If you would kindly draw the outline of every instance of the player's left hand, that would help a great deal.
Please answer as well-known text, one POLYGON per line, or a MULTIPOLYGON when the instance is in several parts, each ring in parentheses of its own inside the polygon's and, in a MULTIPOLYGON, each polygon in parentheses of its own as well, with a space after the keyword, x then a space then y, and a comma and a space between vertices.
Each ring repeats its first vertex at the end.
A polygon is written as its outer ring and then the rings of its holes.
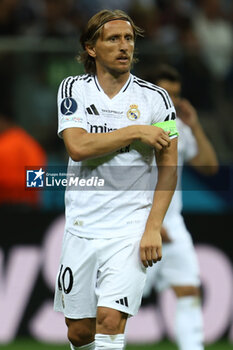
POLYGON ((142 262, 145 267, 151 266, 158 261, 162 260, 162 239, 160 233, 161 232, 149 231, 145 231, 142 237, 140 244, 140 257, 142 262))

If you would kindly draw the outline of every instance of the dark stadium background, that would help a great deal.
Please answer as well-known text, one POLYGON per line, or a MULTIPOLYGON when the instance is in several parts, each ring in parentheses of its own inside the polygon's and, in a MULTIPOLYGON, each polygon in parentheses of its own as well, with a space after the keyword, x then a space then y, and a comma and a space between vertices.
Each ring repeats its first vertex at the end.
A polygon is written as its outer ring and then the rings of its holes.
MULTIPOLYGON (((75 58, 80 48, 78 41, 82 27, 91 14, 105 6, 126 9, 138 25, 145 28, 145 38, 137 40, 137 47, 139 62, 133 67, 133 73, 144 79, 153 79, 153 70, 157 63, 165 62, 174 65, 183 75, 183 95, 191 101, 197 108, 201 124, 216 149, 220 164, 220 172, 210 180, 185 167, 183 181, 184 217, 201 258, 206 264, 203 268, 203 307, 208 314, 208 321, 212 316, 215 320, 206 325, 207 349, 224 350, 232 348, 233 340, 233 279, 232 272, 233 156, 233 107, 232 103, 233 91, 233 49, 231 45, 221 47, 221 40, 216 40, 216 47, 212 47, 213 55, 222 52, 222 68, 218 70, 211 64, 194 29, 195 16, 202 9, 203 0, 152 0, 147 2, 130 0, 113 1, 90 0, 34 0, 1 0, 0 5, 0 72, 1 84, 0 89, 1 103, 17 124, 23 128, 41 144, 47 155, 48 163, 39 165, 45 168, 50 166, 65 167, 67 160, 63 143, 56 135, 57 125, 56 97, 58 85, 65 76, 83 73, 83 69, 77 62, 75 58)), ((46 306, 51 306, 53 295, 53 276, 59 250, 59 244, 53 248, 51 244, 57 233, 51 233, 51 228, 58 226, 56 243, 61 240, 64 206, 63 202, 64 190, 56 191, 41 191, 41 206, 37 208, 9 203, 2 203, 0 207, 1 236, 0 243, 0 327, 0 349, 68 349, 63 331, 57 336, 53 319, 48 317, 47 323, 37 324, 36 321, 46 306), (30 260, 32 277, 30 281, 24 276, 30 269, 30 260)), ((176 349, 171 343, 172 339, 171 322, 172 315, 154 291, 150 297, 143 301, 139 318, 130 327, 128 334, 129 349, 176 349), (147 322, 153 321, 153 312, 158 312, 158 308, 162 308, 160 321, 162 325, 160 331, 149 334, 147 322), (139 327, 144 337, 140 340, 135 327, 139 327), (151 318, 146 319, 147 309, 151 318), (134 343, 142 343, 137 346, 129 345, 134 343), (155 345, 145 346, 147 342, 155 345)), ((230 27, 232 33, 233 3, 227 0, 219 0, 220 10, 216 16, 215 1, 210 1, 210 10, 217 29, 219 16, 226 27, 230 27)), ((166 296, 164 300, 171 300, 171 296, 166 296)))

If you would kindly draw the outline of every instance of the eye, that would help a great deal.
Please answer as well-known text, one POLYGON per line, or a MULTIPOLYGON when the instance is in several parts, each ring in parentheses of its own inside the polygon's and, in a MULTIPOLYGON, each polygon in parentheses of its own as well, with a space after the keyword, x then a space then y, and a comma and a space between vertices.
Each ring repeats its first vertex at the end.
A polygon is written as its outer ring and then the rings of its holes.
POLYGON ((109 40, 112 42, 114 42, 118 39, 117 38, 116 36, 112 36, 112 38, 111 36, 109 40))
POLYGON ((130 35, 128 35, 125 37, 127 41, 132 41, 133 39, 134 38, 130 35))

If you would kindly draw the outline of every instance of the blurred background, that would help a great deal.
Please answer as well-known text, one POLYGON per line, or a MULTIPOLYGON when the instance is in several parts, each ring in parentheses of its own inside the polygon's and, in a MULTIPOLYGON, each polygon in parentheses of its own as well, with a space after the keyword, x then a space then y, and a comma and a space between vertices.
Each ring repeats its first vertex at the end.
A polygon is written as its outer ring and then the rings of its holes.
MULTIPOLYGON (((64 225, 64 191, 36 191, 25 190, 25 168, 38 169, 53 166, 67 166, 67 157, 63 143, 57 136, 57 117, 56 94, 61 80, 69 75, 83 74, 83 68, 75 59, 80 49, 79 37, 84 25, 93 14, 104 8, 125 10, 139 26, 145 29, 145 38, 139 38, 136 43, 139 61, 133 68, 132 73, 143 79, 150 79, 157 64, 167 63, 178 69, 182 76, 183 96, 191 101, 197 110, 201 124, 216 150, 220 164, 220 171, 211 180, 199 175, 187 167, 184 171, 183 182, 184 215, 187 226, 192 233, 201 267, 206 342, 212 344, 223 339, 232 347, 233 341, 233 284, 232 267, 233 159, 233 0, 27 0, 0 0, 0 201, 0 215, 1 229, 0 252, 0 344, 7 344, 21 337, 30 337, 46 343, 66 343, 66 331, 62 315, 53 313, 52 304, 53 292, 64 225)), ((167 291, 162 297, 148 300, 143 303, 139 313, 129 324, 127 333, 128 343, 157 343, 164 339, 173 339, 172 319, 174 310, 174 297, 167 291)))

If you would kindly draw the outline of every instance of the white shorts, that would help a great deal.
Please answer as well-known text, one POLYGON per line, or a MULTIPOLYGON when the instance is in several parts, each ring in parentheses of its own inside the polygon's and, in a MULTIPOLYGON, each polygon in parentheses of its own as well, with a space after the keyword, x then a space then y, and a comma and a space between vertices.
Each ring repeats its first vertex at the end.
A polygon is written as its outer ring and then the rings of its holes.
POLYGON ((63 312, 66 317, 74 319, 95 318, 97 307, 100 306, 116 309, 130 315, 135 315, 140 307, 142 295, 146 277, 146 270, 141 262, 139 252, 139 247, 141 236, 130 238, 92 239, 88 239, 76 236, 66 232, 63 241, 62 253, 59 271, 57 277, 55 292, 54 307, 56 311, 63 312))
POLYGON ((148 268, 147 274, 147 278, 144 291, 144 297, 148 296, 152 288, 154 288, 159 292, 163 290, 172 286, 200 286, 200 282, 199 267, 193 243, 188 240, 184 242, 177 241, 179 242, 163 243, 163 253, 162 260, 158 262, 150 268, 148 268))

